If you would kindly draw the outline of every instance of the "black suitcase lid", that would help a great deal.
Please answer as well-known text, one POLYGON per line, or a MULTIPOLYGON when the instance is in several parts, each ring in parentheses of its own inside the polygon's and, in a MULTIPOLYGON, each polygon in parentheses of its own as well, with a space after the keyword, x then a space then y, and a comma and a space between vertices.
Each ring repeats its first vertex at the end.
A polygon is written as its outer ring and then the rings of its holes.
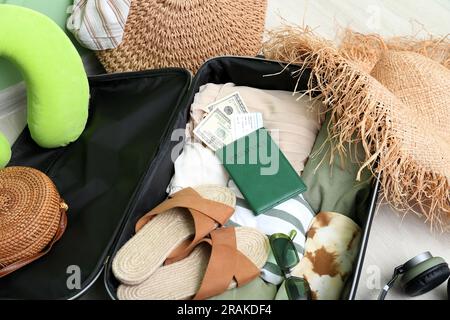
MULTIPOLYGON (((10 165, 30 166, 41 170, 49 175, 55 183, 62 196, 69 205, 67 231, 48 255, 6 277, 0 279, 0 299, 73 299, 83 295, 98 278, 105 266, 104 280, 106 289, 112 298, 116 297, 115 292, 118 284, 111 272, 111 259, 119 248, 133 235, 135 221, 166 197, 165 189, 173 173, 171 150, 182 142, 171 137, 173 129, 185 127, 194 95, 202 84, 209 82, 220 83, 233 82, 237 85, 243 85, 275 90, 291 90, 306 88, 309 72, 304 72, 298 80, 291 77, 299 68, 294 66, 286 67, 278 62, 256 58, 234 57, 219 57, 207 61, 192 80, 188 71, 176 68, 94 76, 89 79, 91 89, 90 112, 88 124, 80 139, 66 147, 55 149, 42 149, 33 142, 26 128, 13 146, 13 155, 10 165)), ((359 223, 365 226, 362 249, 359 256, 350 296, 354 296, 374 210, 371 206, 366 220, 359 223)), ((372 195, 372 203, 376 198, 376 186, 372 195)))
POLYGON ((57 149, 41 149, 31 139, 26 128, 13 147, 13 155, 10 165, 19 165, 35 167, 48 174, 55 183, 61 195, 69 206, 67 230, 48 255, 17 271, 10 275, 0 279, 0 298, 25 299, 66 299, 75 298, 86 290, 100 274, 108 254, 108 249, 114 241, 129 213, 136 209, 136 199, 141 195, 139 186, 152 169, 152 165, 160 147, 164 145, 173 123, 177 120, 191 81, 191 75, 184 69, 167 69, 133 73, 126 73, 91 77, 89 82, 91 88, 90 113, 87 127, 79 139, 66 147, 57 149))

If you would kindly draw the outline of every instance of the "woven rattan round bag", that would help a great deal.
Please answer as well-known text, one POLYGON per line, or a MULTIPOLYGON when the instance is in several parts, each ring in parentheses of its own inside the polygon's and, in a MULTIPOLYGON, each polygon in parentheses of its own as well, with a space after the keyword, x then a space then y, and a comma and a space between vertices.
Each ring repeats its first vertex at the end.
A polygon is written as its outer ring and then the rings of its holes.
POLYGON ((60 196, 54 184, 49 177, 36 169, 25 167, 8 167, 0 171, 0 277, 4 276, 45 255, 64 232, 67 222, 66 212, 67 206, 60 196))

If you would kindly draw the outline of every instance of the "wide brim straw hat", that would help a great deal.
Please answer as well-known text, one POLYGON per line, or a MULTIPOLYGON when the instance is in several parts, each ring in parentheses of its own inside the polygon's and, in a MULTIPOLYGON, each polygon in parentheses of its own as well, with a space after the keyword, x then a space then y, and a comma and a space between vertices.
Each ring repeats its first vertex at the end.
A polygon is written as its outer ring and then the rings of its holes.
POLYGON ((394 207, 405 212, 413 211, 425 217, 432 227, 438 227, 444 231, 450 230, 450 44, 449 38, 422 40, 400 38, 385 40, 377 35, 363 35, 347 30, 339 47, 304 28, 288 26, 271 33, 270 38, 264 45, 264 53, 267 57, 299 64, 312 70, 308 88, 310 93, 319 92, 331 115, 329 134, 334 139, 333 152, 345 152, 348 143, 360 142, 365 150, 365 162, 361 164, 360 174, 364 168, 369 168, 376 175, 381 174, 381 183, 385 199, 394 207))
POLYGON ((134 71, 167 67, 182 67, 194 72, 208 59, 216 56, 227 55, 255 56, 261 48, 262 36, 264 28, 267 0, 132 0, 131 6, 125 29, 123 40, 117 48, 97 52, 98 58, 108 72, 115 72, 134 71))

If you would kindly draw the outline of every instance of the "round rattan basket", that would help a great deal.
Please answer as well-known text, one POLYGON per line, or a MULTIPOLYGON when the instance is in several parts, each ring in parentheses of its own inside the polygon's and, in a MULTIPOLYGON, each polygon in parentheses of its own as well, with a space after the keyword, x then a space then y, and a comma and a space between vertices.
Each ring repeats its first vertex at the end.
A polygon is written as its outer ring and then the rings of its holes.
POLYGON ((66 213, 67 207, 50 178, 38 170, 26 167, 8 167, 0 171, 0 267, 5 267, 16 262, 31 258, 42 252, 47 245, 54 240, 55 236, 59 229, 62 214, 66 213))

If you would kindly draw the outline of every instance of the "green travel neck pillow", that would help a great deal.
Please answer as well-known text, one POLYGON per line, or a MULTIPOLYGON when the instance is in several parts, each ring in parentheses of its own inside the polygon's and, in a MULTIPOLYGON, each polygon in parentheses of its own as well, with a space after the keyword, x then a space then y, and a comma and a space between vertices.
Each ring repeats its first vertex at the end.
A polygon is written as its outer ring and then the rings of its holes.
POLYGON ((11 151, 9 145, 9 144, 5 136, 0 133, 0 168, 4 168, 9 161, 11 156, 11 151))
MULTIPOLYGON (((80 56, 68 37, 51 19, 40 13, 23 7, 0 4, 0 56, 9 60, 18 67, 23 75, 27 88, 27 121, 29 130, 34 141, 40 146, 46 148, 51 148, 64 146, 78 139, 85 127, 88 115, 89 89, 87 77, 80 56)), ((10 147, 4 136, 0 135, 0 168, 8 163, 10 156, 10 147)))

